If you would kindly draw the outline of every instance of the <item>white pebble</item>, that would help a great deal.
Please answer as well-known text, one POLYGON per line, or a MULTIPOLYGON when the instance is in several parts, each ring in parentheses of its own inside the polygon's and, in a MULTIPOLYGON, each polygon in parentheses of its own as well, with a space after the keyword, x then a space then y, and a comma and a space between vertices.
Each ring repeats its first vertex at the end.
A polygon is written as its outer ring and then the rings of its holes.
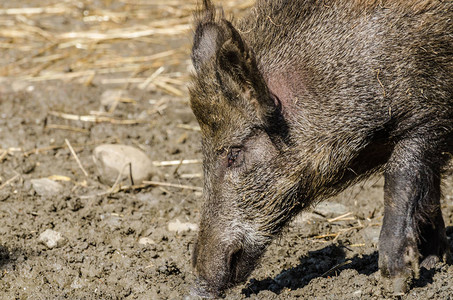
POLYGON ((302 212, 294 218, 292 224, 295 225, 303 226, 323 219, 322 217, 316 214, 309 212, 302 212))
POLYGON ((42 233, 41 233, 38 240, 50 249, 63 246, 67 241, 65 237, 63 237, 61 233, 58 232, 51 229, 47 229, 42 233))
POLYGON ((76 289, 82 288, 84 285, 84 280, 80 279, 81 278, 77 278, 72 282, 71 287, 71 288, 76 289))
POLYGON ((139 184, 145 180, 149 180, 156 172, 155 167, 152 162, 143 151, 140 150, 131 146, 116 144, 104 144, 95 148, 93 152, 93 159, 99 173, 101 182, 109 185, 113 185, 121 171, 122 173, 122 179, 126 179, 130 177, 129 162, 131 170, 132 176, 134 184, 139 184))
POLYGON ((54 196, 58 194, 63 190, 63 186, 59 183, 48 178, 41 178, 39 179, 33 179, 30 181, 33 187, 37 194, 41 196, 48 197, 54 196))
POLYGON ((198 230, 198 226, 197 224, 189 223, 183 223, 178 220, 180 219, 176 219, 175 221, 169 223, 168 226, 168 230, 171 231, 179 233, 190 231, 194 231, 198 230))
POLYGON ((155 244, 155 241, 148 237, 141 237, 138 241, 139 244, 146 245, 150 245, 155 244))
POLYGON ((331 215, 329 214, 337 215, 344 214, 348 212, 348 208, 344 205, 339 203, 325 201, 320 203, 316 206, 315 211, 323 215, 331 215))

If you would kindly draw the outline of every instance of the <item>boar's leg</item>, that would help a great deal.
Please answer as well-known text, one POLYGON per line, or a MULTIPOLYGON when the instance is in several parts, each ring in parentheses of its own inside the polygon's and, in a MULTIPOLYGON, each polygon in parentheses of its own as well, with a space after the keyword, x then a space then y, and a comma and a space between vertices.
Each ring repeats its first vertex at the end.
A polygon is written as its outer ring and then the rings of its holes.
POLYGON ((386 168, 384 194, 385 207, 383 224, 380 236, 379 251, 379 267, 383 276, 391 278, 393 282, 393 293, 402 294, 406 292, 409 282, 413 277, 417 278, 419 274, 419 259, 427 258, 422 264, 430 265, 439 257, 445 259, 448 247, 440 205, 440 170, 443 163, 439 151, 435 151, 437 142, 428 141, 424 138, 416 138, 402 141, 396 145, 386 168))

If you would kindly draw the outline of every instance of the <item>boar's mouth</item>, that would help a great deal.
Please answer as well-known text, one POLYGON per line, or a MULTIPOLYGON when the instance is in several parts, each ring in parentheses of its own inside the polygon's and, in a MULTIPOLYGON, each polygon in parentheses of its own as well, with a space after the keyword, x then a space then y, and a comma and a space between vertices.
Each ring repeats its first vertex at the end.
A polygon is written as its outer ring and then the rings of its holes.
POLYGON ((205 299, 211 299, 219 297, 221 297, 221 292, 219 291, 213 291, 212 289, 207 282, 199 278, 197 278, 195 282, 194 286, 191 287, 190 292, 191 295, 199 297, 205 299))

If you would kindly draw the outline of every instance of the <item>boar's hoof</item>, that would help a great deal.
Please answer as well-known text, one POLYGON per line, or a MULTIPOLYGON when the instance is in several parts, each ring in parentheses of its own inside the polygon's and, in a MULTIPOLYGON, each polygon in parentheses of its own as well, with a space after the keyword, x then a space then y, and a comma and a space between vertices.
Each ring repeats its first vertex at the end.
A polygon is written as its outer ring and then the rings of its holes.
POLYGON ((428 270, 433 269, 438 263, 451 264, 452 264, 452 261, 451 254, 448 248, 439 255, 429 255, 423 259, 420 265, 420 267, 422 267, 428 270))
POLYGON ((381 232, 380 248, 379 251, 379 267, 381 274, 382 282, 387 291, 394 294, 394 296, 405 294, 409 289, 412 279, 418 279, 420 267, 419 264, 420 254, 414 238, 404 239, 384 239, 381 232), (385 278, 389 278, 391 282, 383 279, 385 278))
POLYGON ((420 267, 424 267, 424 268, 429 270, 435 267, 435 266, 439 261, 440 263, 440 258, 436 255, 430 255, 427 257, 421 262, 420 267))

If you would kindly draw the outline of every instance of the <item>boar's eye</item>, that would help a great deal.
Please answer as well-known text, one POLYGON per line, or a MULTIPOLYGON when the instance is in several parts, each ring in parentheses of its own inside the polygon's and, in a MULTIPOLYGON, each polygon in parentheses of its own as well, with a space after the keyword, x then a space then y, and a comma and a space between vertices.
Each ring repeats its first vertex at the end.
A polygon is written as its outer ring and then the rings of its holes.
POLYGON ((241 161, 240 159, 242 150, 239 148, 232 148, 228 151, 227 158, 228 161, 227 166, 229 167, 236 166, 240 165, 241 161))

